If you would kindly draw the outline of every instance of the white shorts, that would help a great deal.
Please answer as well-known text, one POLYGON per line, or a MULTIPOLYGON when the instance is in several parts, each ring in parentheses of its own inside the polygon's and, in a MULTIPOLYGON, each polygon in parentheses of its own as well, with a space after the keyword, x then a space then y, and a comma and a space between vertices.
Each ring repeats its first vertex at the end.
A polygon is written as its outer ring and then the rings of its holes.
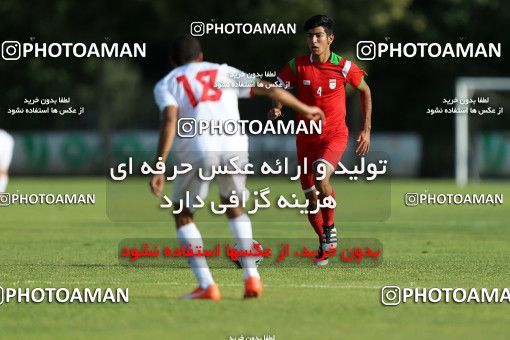
POLYGON ((14 144, 14 140, 11 135, 9 135, 5 130, 0 130, 0 171, 6 172, 10 165, 12 159, 14 144))
MULTIPOLYGON (((188 192, 190 203, 192 204, 197 202, 195 198, 198 195, 204 202, 208 194, 210 185, 213 180, 217 183, 221 197, 227 198, 233 195, 240 197, 243 193, 248 194, 246 187, 246 175, 238 174, 215 175, 212 180, 204 180, 199 175, 199 167, 204 175, 209 176, 212 174, 208 171, 214 166, 218 166, 229 165, 229 159, 238 156, 239 160, 235 163, 243 167, 248 161, 248 152, 235 152, 231 153, 225 152, 221 154, 211 152, 209 157, 200 160, 192 164, 192 170, 183 175, 177 176, 173 182, 173 186, 172 201, 174 205, 178 204, 180 200, 185 200, 188 192)), ((188 209, 193 212, 193 207, 188 207, 188 209)), ((179 161, 179 163, 186 161, 179 161)))

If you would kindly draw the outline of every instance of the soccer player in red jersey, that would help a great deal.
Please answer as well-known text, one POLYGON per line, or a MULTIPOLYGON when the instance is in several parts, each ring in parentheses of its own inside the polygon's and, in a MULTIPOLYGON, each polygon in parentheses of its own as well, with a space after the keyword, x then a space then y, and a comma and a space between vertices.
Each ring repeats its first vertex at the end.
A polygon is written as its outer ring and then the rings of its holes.
MULTIPOLYGON (((363 122, 362 130, 358 133, 357 138, 358 145, 356 151, 357 155, 363 155, 368 152, 370 145, 371 115, 372 107, 371 92, 363 77, 367 74, 354 63, 331 51, 330 47, 334 40, 334 20, 324 15, 315 15, 307 20, 304 25, 307 36, 307 41, 311 54, 296 57, 289 61, 279 73, 278 79, 282 86, 293 88, 297 87, 298 97, 303 103, 320 107, 324 111, 326 124, 322 126, 322 134, 298 134, 296 140, 298 164, 303 167, 305 158, 310 171, 305 175, 301 175, 301 186, 310 203, 308 211, 316 210, 318 201, 330 196, 335 197, 335 193, 330 181, 330 177, 341 159, 348 142, 348 129, 345 122, 346 111, 345 90, 347 83, 357 89, 360 93, 363 122)), ((334 223, 334 209, 328 208, 322 208, 317 214, 308 214, 308 218, 319 238, 320 244, 316 261, 316 265, 327 265, 328 259, 324 255, 324 250, 337 247, 337 233, 334 223)), ((281 115, 281 104, 275 101, 273 107, 269 112, 268 117, 273 120, 281 115)), ((306 119, 298 115, 297 120, 306 119)))

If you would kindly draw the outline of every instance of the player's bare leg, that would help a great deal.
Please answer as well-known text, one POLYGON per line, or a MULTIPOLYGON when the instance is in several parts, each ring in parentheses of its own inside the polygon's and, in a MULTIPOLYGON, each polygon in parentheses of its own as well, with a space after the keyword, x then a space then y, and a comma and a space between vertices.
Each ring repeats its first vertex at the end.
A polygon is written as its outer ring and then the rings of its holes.
MULTIPOLYGON (((236 207, 232 208, 227 208, 226 214, 227 216, 231 232, 240 249, 251 249, 253 246, 253 237, 251 221, 248 216, 241 207, 236 207)), ((256 298, 261 296, 263 287, 254 257, 247 257, 240 260, 243 270, 243 275, 245 283, 244 298, 256 298)), ((227 205, 230 201, 230 198, 221 197, 221 202, 227 205)))
MULTIPOLYGON (((314 171, 315 186, 319 194, 317 199, 321 202, 327 197, 331 197, 335 200, 335 192, 330 182, 330 178, 334 171, 334 169, 328 164, 321 161, 315 162, 314 171)), ((323 252, 332 249, 336 249, 337 245, 337 231, 334 224, 334 215, 335 211, 334 208, 323 207, 320 211, 323 221, 323 231, 319 253, 324 256, 323 252)), ((320 260, 325 256, 318 257, 317 264, 321 264, 323 265, 327 264, 327 257, 325 262, 320 260)))
MULTIPOLYGON (((199 287, 190 293, 183 296, 186 299, 208 299, 217 301, 221 299, 221 295, 217 285, 214 282, 205 257, 189 257, 188 262, 199 284, 199 287)), ((197 246, 203 246, 203 241, 200 233, 193 220, 193 213, 186 208, 184 208, 181 213, 177 214, 175 218, 177 233, 180 242, 185 244, 186 246, 190 245, 194 248, 197 246)))

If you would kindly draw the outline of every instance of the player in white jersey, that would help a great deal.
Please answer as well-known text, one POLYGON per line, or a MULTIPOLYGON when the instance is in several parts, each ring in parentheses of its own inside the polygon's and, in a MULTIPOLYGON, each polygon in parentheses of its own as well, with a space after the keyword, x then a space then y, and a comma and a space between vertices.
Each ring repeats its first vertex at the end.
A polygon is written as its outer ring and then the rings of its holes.
POLYGON ((14 145, 14 141, 12 137, 4 130, 0 130, 0 194, 6 191, 8 180, 8 171, 12 158, 14 145))
MULTIPOLYGON (((202 180, 198 175, 198 168, 210 169, 211 165, 226 164, 229 159, 238 156, 240 162, 247 162, 248 138, 240 133, 234 135, 205 133, 196 135, 192 125, 200 121, 218 122, 229 120, 240 120, 237 98, 247 98, 253 95, 264 95, 279 101, 307 117, 316 120, 323 118, 323 113, 320 109, 303 104, 291 94, 283 89, 269 86, 270 83, 256 79, 249 79, 246 74, 228 65, 204 62, 199 41, 189 35, 174 41, 171 50, 171 61, 175 68, 156 85, 154 90, 155 100, 162 115, 162 119, 157 156, 166 161, 170 149, 174 148, 177 164, 184 162, 192 164, 192 171, 175 178, 172 197, 173 205, 180 209, 180 200, 184 199, 187 191, 192 198, 199 196, 203 201, 207 195, 210 182, 202 180), (195 123, 189 122, 187 128, 182 124, 184 119, 195 119, 195 123), (176 135, 178 119, 182 130, 176 135)), ((198 288, 184 298, 220 300, 221 294, 210 273, 205 257, 190 257, 188 261, 199 284, 198 288)), ((250 249, 253 245, 251 221, 240 206, 226 209, 229 226, 240 249, 250 249)), ((182 244, 204 247, 201 235, 193 220, 193 207, 185 206, 175 217, 178 238, 182 244)), ((245 190, 246 176, 237 174, 215 177, 218 184, 222 203, 229 203, 231 195, 241 195, 245 190)), ((244 298, 260 297, 262 291, 262 284, 254 259, 247 258, 241 261, 244 271, 245 289, 244 298)), ((160 198, 165 180, 165 175, 155 175, 150 182, 152 192, 160 198)))

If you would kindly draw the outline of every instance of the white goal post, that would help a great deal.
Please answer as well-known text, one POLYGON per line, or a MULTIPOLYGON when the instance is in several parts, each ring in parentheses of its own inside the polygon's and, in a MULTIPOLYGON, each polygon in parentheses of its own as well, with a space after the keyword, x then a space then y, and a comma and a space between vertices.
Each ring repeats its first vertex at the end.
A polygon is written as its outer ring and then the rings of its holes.
MULTIPOLYGON (((469 111, 466 113, 457 113, 455 116, 455 177, 457 185, 461 186, 465 186, 468 182, 470 176, 469 141, 469 111)), ((478 90, 489 90, 510 91, 510 78, 492 77, 461 77, 456 79, 455 88, 455 94, 456 98, 469 98, 478 90)), ((467 104, 460 104, 459 100, 456 105, 457 109, 466 109, 467 104)), ((471 174, 471 176, 478 176, 478 174, 471 174)))

